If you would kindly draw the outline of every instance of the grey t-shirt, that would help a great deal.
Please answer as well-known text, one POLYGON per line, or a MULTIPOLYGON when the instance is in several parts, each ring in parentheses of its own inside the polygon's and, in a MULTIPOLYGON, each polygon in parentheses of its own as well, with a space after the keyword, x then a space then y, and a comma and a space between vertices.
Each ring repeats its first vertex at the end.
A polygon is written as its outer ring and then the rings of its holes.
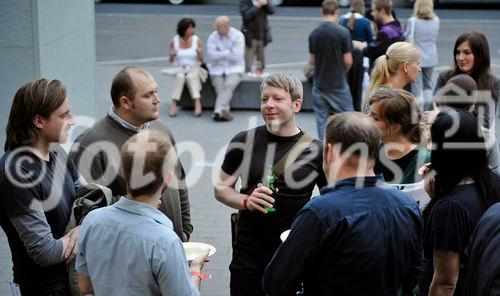
POLYGON ((309 37, 309 52, 315 55, 315 61, 314 82, 316 87, 323 91, 342 89, 347 83, 346 71, 343 59, 343 54, 351 52, 352 44, 349 31, 345 28, 333 22, 324 22, 312 31, 309 37))

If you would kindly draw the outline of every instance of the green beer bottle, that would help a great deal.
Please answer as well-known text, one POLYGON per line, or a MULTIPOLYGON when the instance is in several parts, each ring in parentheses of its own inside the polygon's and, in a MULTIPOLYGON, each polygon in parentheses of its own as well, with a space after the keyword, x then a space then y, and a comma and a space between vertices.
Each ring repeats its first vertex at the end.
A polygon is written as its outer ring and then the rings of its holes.
MULTIPOLYGON (((274 174, 273 167, 272 165, 268 164, 266 164, 265 172, 266 174, 265 178, 265 182, 264 186, 272 190, 273 192, 273 196, 275 195, 276 191, 275 182, 277 178, 274 174)), ((273 207, 271 208, 264 208, 269 212, 274 212, 277 210, 273 207)))

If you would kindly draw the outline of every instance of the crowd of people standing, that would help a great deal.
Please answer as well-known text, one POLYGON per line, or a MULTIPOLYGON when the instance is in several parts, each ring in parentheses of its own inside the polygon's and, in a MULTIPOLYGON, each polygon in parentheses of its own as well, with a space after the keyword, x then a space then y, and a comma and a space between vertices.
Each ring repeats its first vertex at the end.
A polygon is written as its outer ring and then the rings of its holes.
MULTIPOLYGON (((479 31, 465 32, 455 40, 452 68, 439 74, 432 99, 429 95, 437 55, 435 45, 440 23, 429 0, 416 0, 414 14, 404 30, 392 11, 392 0, 371 0, 371 20, 363 15, 364 1, 353 0, 351 12, 341 17, 337 0, 324 0, 321 9, 322 22, 308 37, 309 65, 313 68, 312 95, 318 138, 303 132, 296 120, 304 99, 303 83, 295 74, 280 72, 264 76, 260 88, 260 111, 264 124, 232 136, 212 190, 216 201, 238 211, 231 216, 232 259, 230 265, 230 295, 499 295, 500 282, 496 259, 500 244, 497 231, 500 212, 499 148, 494 131, 500 83, 491 70, 488 39, 479 31), (402 187, 417 184, 430 200, 423 207, 402 187), (370 82, 365 92, 353 89, 361 87, 365 71, 370 72, 370 82), (312 197, 314 187, 320 189, 320 196, 312 197)), ((38 79, 24 84, 14 96, 6 129, 5 153, 0 160, 0 225, 6 234, 12 254, 14 282, 23 295, 199 295, 208 250, 188 262, 182 243, 189 241, 193 229, 186 176, 171 130, 159 120, 160 101, 156 79, 142 68, 128 66, 117 72, 110 87, 111 102, 106 116, 76 138, 68 155, 59 145, 68 141, 69 129, 75 124, 66 90, 59 80, 38 79)), ((193 100, 195 117, 202 115, 200 88, 209 73, 217 95, 214 121, 231 121, 230 102, 234 90, 257 56, 257 72, 265 70, 265 47, 271 40, 267 16, 276 9, 266 0, 241 0, 240 9, 244 19, 242 31, 231 26, 228 16, 218 16, 204 52, 202 41, 195 35, 195 20, 183 17, 169 46, 169 59, 177 66, 165 72, 177 78, 168 114, 176 116, 178 102, 185 83, 193 100), (205 52, 212 62, 207 72, 202 65, 205 52)))

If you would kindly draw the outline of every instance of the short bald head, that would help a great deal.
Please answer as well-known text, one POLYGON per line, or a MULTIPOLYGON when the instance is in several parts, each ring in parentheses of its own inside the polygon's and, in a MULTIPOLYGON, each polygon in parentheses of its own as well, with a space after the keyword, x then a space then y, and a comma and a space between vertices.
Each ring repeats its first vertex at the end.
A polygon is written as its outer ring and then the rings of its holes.
POLYGON ((230 20, 228 16, 223 15, 216 18, 215 22, 215 26, 217 31, 220 35, 224 36, 228 35, 230 28, 230 20))
POLYGON ((152 75, 144 69, 132 66, 127 66, 118 72, 115 76, 112 82, 111 91, 110 91, 113 104, 116 108, 120 107, 120 98, 123 96, 127 97, 130 99, 134 99, 137 91, 137 87, 136 83, 137 77, 141 75, 149 78, 154 79, 152 75))

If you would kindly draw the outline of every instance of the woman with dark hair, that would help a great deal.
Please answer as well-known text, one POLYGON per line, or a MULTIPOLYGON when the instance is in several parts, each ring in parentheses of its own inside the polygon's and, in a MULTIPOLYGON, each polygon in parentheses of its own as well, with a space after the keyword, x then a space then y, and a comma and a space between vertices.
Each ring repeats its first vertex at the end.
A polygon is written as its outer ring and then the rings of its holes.
POLYGON ((440 112, 431 127, 431 134, 433 146, 429 168, 431 173, 435 175, 431 201, 424 211, 424 257, 422 267, 422 275, 419 285, 419 295, 442 295, 442 293, 460 295, 463 272, 461 268, 461 261, 475 226, 486 209, 500 199, 500 190, 498 186, 498 176, 490 171, 484 141, 477 119, 470 112, 455 109, 440 112))
POLYGON ((194 115, 199 118, 202 114, 201 95, 202 83, 207 79, 207 73, 205 69, 201 68, 201 63, 203 60, 203 47, 201 39, 195 33, 195 29, 196 25, 194 20, 190 18, 183 18, 178 22, 177 29, 177 35, 173 37, 169 45, 169 59, 176 67, 165 73, 171 74, 176 76, 176 81, 170 105, 169 115, 174 118, 177 113, 177 102, 180 100, 184 87, 185 82, 194 104, 194 115))
POLYGON ((478 90, 491 92, 492 102, 483 103, 476 105, 476 110, 481 106, 487 105, 483 111, 487 113, 479 117, 480 122, 484 122, 484 126, 489 127, 494 121, 496 106, 498 101, 500 89, 500 81, 494 75, 491 70, 490 63, 490 53, 488 41, 486 37, 482 32, 477 31, 473 31, 460 34, 455 43, 453 52, 454 56, 454 64, 451 69, 440 73, 434 91, 434 95, 438 94, 438 92, 446 83, 451 78, 459 74, 467 74, 473 78, 477 84, 478 90))
POLYGON ((425 126, 421 121, 421 115, 419 107, 414 96, 405 90, 382 87, 377 90, 369 100, 370 108, 369 114, 377 123, 382 133, 383 146, 380 150, 380 154, 376 162, 374 170, 376 174, 382 174, 386 182, 391 183, 402 184, 415 183, 420 181, 421 177, 418 173, 418 168, 428 162, 430 157, 430 152, 426 147, 428 143, 428 138, 425 126))
POLYGON ((76 254, 79 226, 65 233, 77 189, 84 184, 75 166, 64 151, 58 144, 66 142, 69 137, 69 129, 75 122, 69 108, 69 103, 64 86, 57 80, 48 80, 42 78, 23 85, 16 93, 13 100, 6 129, 5 153, 0 160, 0 224, 7 237, 12 256, 14 283, 18 284, 22 295, 69 295, 68 267, 66 263, 71 262, 76 254))
MULTIPOLYGON (((470 112, 476 116, 478 116, 474 111, 477 101, 478 94, 477 91, 477 85, 473 78, 466 74, 458 74, 447 81, 444 87, 440 89, 439 93, 440 94, 434 97, 434 110, 424 112, 425 122, 430 125, 434 120, 440 110, 445 110, 446 108, 461 109, 470 112)), ((491 133, 489 128, 482 126, 481 127, 485 140, 490 169, 500 175, 500 153, 495 135, 491 133)))

